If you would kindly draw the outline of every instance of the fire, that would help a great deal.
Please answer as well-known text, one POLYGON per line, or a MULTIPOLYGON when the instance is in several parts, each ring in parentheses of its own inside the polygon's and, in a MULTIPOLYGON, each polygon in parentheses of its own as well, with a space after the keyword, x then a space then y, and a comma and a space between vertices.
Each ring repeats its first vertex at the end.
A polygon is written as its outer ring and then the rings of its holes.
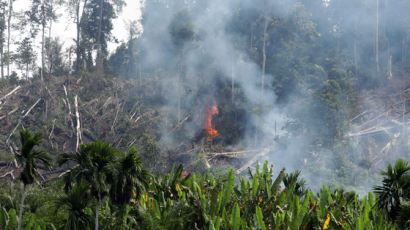
POLYGON ((205 129, 208 136, 207 140, 210 141, 219 135, 218 131, 214 128, 212 126, 212 116, 218 115, 219 113, 218 107, 215 105, 214 105, 211 107, 208 103, 206 111, 206 119, 204 125, 204 129, 205 129))

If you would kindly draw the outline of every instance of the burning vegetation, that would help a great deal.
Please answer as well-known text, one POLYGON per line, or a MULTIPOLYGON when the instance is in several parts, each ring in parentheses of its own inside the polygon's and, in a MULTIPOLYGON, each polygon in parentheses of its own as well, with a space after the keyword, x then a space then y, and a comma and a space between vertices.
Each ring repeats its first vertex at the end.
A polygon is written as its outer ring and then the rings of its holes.
POLYGON ((215 116, 219 114, 219 111, 217 105, 213 105, 212 108, 209 103, 206 108, 206 116, 204 124, 204 129, 207 135, 207 141, 211 141, 218 136, 219 136, 218 130, 215 129, 212 124, 212 117, 215 116))

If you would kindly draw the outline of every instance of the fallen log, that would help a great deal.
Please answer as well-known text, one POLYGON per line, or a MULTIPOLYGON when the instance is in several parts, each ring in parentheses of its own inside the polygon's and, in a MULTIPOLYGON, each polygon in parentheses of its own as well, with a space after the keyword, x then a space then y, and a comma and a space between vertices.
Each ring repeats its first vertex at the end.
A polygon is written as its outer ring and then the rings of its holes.
POLYGON ((22 86, 18 86, 15 88, 10 92, 1 98, 0 99, 0 106, 3 102, 4 99, 5 101, 5 99, 13 94, 18 91, 21 87, 22 86))
POLYGON ((272 148, 267 148, 263 149, 260 153, 255 155, 252 159, 247 162, 247 163, 237 170, 236 169, 236 174, 240 174, 248 168, 250 167, 263 156, 267 154, 268 152, 272 150, 272 148))
POLYGON ((18 122, 14 129, 13 130, 9 135, 6 141, 6 144, 8 144, 11 137, 14 133, 18 127, 19 125, 20 127, 21 122, 34 108, 42 99, 43 98, 39 98, 30 108, 23 116, 18 122))
POLYGON ((6 115, 1 116, 0 119, 1 120, 7 117, 8 116, 9 116, 15 113, 18 109, 18 107, 16 108, 11 111, 6 113, 6 115))
POLYGON ((390 129, 395 128, 393 127, 382 127, 376 128, 378 127, 373 127, 356 133, 350 133, 345 136, 349 137, 362 136, 367 135, 374 134, 382 132, 385 132, 390 129))
POLYGON ((263 150, 264 149, 259 149, 255 150, 239 151, 230 152, 212 153, 206 153, 206 157, 207 156, 210 158, 207 160, 212 160, 212 159, 220 157, 231 158, 241 158, 246 157, 247 152, 248 153, 259 152, 263 150))

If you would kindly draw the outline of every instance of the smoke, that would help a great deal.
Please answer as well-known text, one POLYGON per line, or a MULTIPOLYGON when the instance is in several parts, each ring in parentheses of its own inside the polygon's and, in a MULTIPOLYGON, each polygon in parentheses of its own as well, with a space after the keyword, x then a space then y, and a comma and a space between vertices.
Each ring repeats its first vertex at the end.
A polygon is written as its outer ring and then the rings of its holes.
POLYGON ((260 1, 248 0, 168 1, 145 1, 142 24, 145 29, 140 41, 144 54, 142 66, 145 72, 150 72, 161 79, 162 85, 161 90, 166 102, 161 112, 164 118, 161 144, 176 148, 184 139, 192 139, 202 130, 201 117, 207 103, 219 103, 220 98, 232 96, 218 95, 221 87, 229 87, 231 82, 235 89, 233 105, 236 109, 246 111, 246 119, 238 125, 244 132, 238 145, 248 148, 275 146, 275 150, 262 160, 268 159, 278 169, 285 167, 289 171, 302 169, 310 186, 314 187, 320 184, 329 184, 354 189, 369 190, 374 180, 368 178, 366 166, 359 166, 364 157, 356 139, 345 136, 352 131, 349 125, 344 123, 353 114, 348 114, 349 107, 360 106, 361 101, 353 101, 349 90, 359 90, 385 83, 389 57, 393 56, 393 65, 402 62, 407 63, 402 53, 408 50, 401 48, 404 37, 409 35, 403 30, 408 4, 398 0, 399 7, 380 0, 379 19, 379 61, 375 61, 374 46, 376 13, 374 4, 366 1, 300 1, 292 0, 260 1), (268 58, 262 88, 262 41, 266 37, 266 51, 268 58), (267 36, 262 35, 265 18, 270 31, 267 36), (173 131, 173 126, 183 123, 181 131, 173 131), (349 178, 350 181, 331 181, 335 178, 349 178), (329 136, 329 142, 322 141, 329 136), (379 65, 378 71, 375 62, 379 65))

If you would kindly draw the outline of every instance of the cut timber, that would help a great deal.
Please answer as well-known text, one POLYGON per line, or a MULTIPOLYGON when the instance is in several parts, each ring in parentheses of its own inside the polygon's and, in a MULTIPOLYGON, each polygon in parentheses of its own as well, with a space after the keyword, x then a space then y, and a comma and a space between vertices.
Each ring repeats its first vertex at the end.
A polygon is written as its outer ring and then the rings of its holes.
POLYGON ((0 99, 0 106, 3 102, 2 101, 6 99, 6 98, 10 96, 16 92, 22 87, 20 86, 18 86, 15 88, 10 92, 1 98, 0 99))
POLYGON ((267 148, 263 149, 259 154, 257 154, 244 165, 239 169, 236 172, 236 174, 240 174, 248 168, 250 167, 263 156, 267 154, 268 152, 272 150, 272 148, 267 148))
POLYGON ((77 133, 76 138, 76 150, 78 150, 79 146, 82 141, 81 128, 80 120, 80 116, 78 108, 78 97, 79 96, 75 95, 74 100, 75 107, 76 123, 77 121, 76 129, 77 133))

